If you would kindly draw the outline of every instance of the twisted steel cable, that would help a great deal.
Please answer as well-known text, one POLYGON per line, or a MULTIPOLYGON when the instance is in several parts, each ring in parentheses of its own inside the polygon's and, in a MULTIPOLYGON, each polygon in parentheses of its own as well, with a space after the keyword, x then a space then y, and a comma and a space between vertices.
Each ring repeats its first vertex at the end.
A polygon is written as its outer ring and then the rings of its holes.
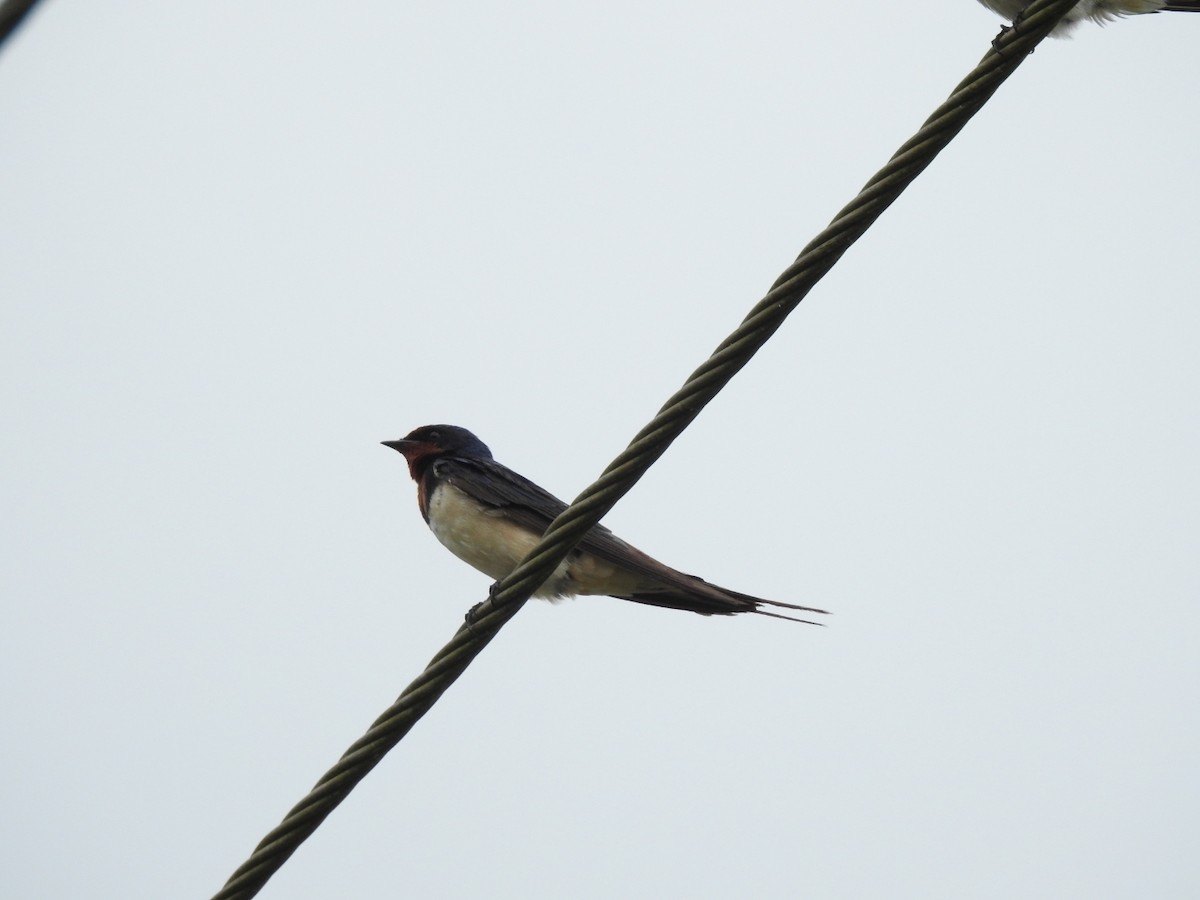
POLYGON ((983 60, 862 190, 802 252, 737 328, 689 378, 605 471, 552 523, 537 546, 516 569, 493 587, 489 598, 474 609, 452 639, 300 803, 264 839, 212 900, 245 900, 256 895, 269 878, 435 702, 584 536, 639 479, 689 424, 773 334, 818 281, 955 136, 1077 0, 1035 0, 1016 27, 1003 30, 983 60))
POLYGON ((0 46, 4 43, 17 29, 32 10, 37 4, 37 0, 6 0, 0 3, 0 46))

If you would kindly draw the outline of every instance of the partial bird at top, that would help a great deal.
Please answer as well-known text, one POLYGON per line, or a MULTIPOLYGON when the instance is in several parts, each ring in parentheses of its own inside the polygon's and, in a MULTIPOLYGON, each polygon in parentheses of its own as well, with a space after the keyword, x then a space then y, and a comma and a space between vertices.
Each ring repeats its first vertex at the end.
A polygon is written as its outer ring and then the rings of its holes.
MULTIPOLYGON (((1088 19, 1102 24, 1124 16, 1167 11, 1200 12, 1200 0, 1113 0, 1082 0, 1062 18, 1051 34, 1057 37, 1063 37, 1080 22, 1088 19)), ((1014 22, 1031 4, 1032 0, 978 0, 985 6, 1014 22)))
MULTIPOLYGON (((566 504, 533 482, 495 461, 487 445, 466 429, 450 425, 427 425, 416 429, 402 439, 382 442, 404 455, 412 478, 416 481, 419 511, 439 541, 459 558, 496 580, 506 577, 536 545, 553 519, 566 509, 566 504)), ((592 528, 533 596, 552 599, 578 595, 607 595, 644 604, 689 611, 705 615, 751 613, 807 622, 771 609, 818 613, 825 611, 778 601, 765 600, 723 588, 669 567, 618 538, 601 524, 592 528)))

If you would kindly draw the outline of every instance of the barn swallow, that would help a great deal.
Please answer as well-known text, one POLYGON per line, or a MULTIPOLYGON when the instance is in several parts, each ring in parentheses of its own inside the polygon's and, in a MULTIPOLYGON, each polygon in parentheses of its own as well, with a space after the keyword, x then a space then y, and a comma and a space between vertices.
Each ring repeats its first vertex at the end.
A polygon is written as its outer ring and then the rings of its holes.
MULTIPOLYGON (((1080 0, 1059 22, 1051 33, 1055 37, 1063 37, 1080 22, 1087 19, 1102 23, 1124 16, 1165 11, 1200 12, 1200 0, 1113 0, 1080 0)), ((1015 22, 1033 0, 978 0, 985 6, 1015 22)))
MULTIPOLYGON (((490 449, 467 429, 449 425, 428 425, 416 429, 402 439, 382 443, 402 453, 417 487, 418 503, 422 516, 440 542, 462 560, 497 581, 508 575, 537 543, 553 519, 568 505, 536 484, 494 460, 490 449)), ((815 613, 826 611, 793 604, 766 600, 719 587, 665 565, 618 538, 603 525, 594 526, 533 596, 553 600, 579 595, 607 595, 640 603, 710 615, 753 613, 804 622, 808 620, 764 610, 763 606, 815 613)))

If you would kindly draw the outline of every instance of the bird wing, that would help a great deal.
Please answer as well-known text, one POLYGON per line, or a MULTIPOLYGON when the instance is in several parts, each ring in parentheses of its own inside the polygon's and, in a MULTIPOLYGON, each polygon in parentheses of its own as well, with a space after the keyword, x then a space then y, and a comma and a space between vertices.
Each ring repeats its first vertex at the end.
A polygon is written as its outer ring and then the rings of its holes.
MULTIPOLYGON (((433 463, 436 476, 519 524, 539 534, 544 533, 554 519, 568 507, 566 503, 523 476, 490 459, 459 457, 445 457, 433 463)), ((652 578, 662 579, 667 571, 688 578, 645 555, 617 537, 606 527, 598 524, 588 531, 576 548, 624 568, 640 572, 652 578)))
MULTIPOLYGON (((500 512, 517 523, 539 533, 543 533, 554 519, 567 508, 567 504, 535 483, 491 459, 468 457, 443 457, 434 463, 434 473, 439 480, 444 480, 480 502, 500 512)), ((612 536, 608 529, 597 524, 589 533, 596 532, 612 536)))
MULTIPOLYGON (((686 609, 706 614, 754 611, 769 615, 778 615, 757 609, 759 604, 813 612, 825 612, 815 608, 759 598, 720 587, 663 564, 619 538, 603 525, 598 524, 589 530, 573 551, 591 554, 622 569, 646 576, 644 587, 621 598, 649 604, 686 609)), ((433 463, 435 475, 512 521, 539 534, 543 534, 550 524, 568 506, 563 501, 531 481, 494 460, 474 457, 444 457, 433 463)))

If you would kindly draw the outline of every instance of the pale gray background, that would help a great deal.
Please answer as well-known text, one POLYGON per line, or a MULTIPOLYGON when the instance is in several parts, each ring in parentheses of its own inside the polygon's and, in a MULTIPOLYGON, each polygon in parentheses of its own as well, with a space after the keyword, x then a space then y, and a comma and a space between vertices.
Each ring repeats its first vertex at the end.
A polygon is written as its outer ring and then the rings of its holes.
MULTIPOLYGON (((507 462, 569 499, 590 482, 794 257, 982 56, 1000 21, 973 2, 610 3, 47 3, 0 55, 0 326, 3 777, 2 894, 15 898, 206 898, 443 644, 489 582, 441 550, 420 520, 402 460, 377 442, 437 420, 470 426, 507 462)), ((607 520, 618 532, 669 562, 740 590, 834 609, 827 630, 750 617, 722 621, 595 598, 554 606, 533 602, 266 888, 263 897, 1182 898, 1200 895, 1200 590, 1200 323, 1199 16, 1160 15, 1091 28, 1044 45, 607 520)))

